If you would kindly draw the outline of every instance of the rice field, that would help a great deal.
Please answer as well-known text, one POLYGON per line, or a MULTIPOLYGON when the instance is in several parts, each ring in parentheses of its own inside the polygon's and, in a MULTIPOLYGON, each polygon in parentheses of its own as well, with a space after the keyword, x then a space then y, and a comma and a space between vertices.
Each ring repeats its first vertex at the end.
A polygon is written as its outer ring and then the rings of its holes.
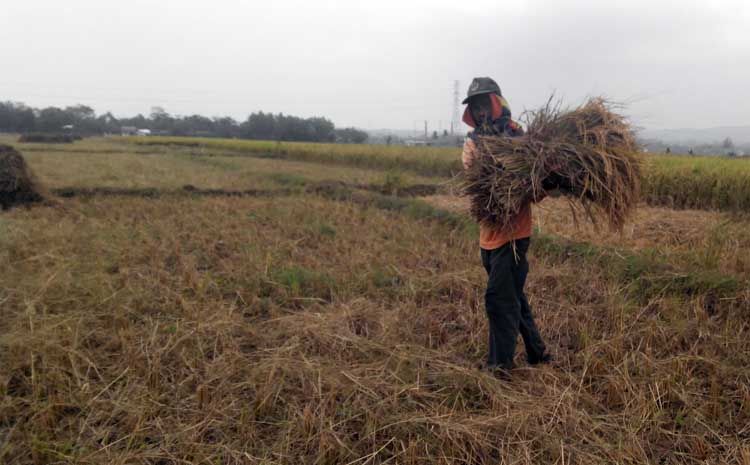
MULTIPOLYGON (((154 138, 129 138, 128 142, 148 146, 170 146, 193 147, 199 150, 221 150, 258 157, 268 157, 379 169, 396 169, 428 176, 450 177, 460 172, 460 148, 416 147, 296 143, 280 142, 187 138, 154 138)), ((698 209, 743 212, 750 212, 750 159, 730 159, 718 157, 693 157, 669 155, 649 155, 644 157, 643 180, 641 191, 642 199, 650 205, 686 209, 698 209)))
POLYGON ((692 157, 668 155, 656 155, 649 158, 647 166, 644 170, 644 182, 643 197, 646 202, 655 205, 663 205, 675 208, 702 209, 742 212, 750 212, 750 158, 733 159, 718 157, 692 157))
MULTIPOLYGON (((750 218, 742 214, 642 205, 620 235, 573 221, 562 199, 546 199, 536 207, 527 292, 543 335, 555 356, 553 366, 529 367, 520 351, 511 380, 500 380, 477 368, 485 357, 484 273, 466 200, 451 195, 446 173, 419 166, 450 166, 457 150, 438 151, 392 148, 377 161, 379 147, 296 148, 284 143, 284 153, 245 150, 246 141, 207 141, 195 146, 178 143, 147 145, 120 138, 80 141, 64 147, 16 144, 43 183, 63 197, 58 205, 0 211, 0 463, 293 464, 612 464, 750 463, 750 255, 750 218)), ((662 163, 700 163, 695 158, 662 163)))
POLYGON ((170 146, 193 147, 200 150, 221 150, 235 153, 255 156, 344 165, 383 170, 393 169, 418 173, 427 176, 450 176, 460 170, 461 166, 456 159, 456 148, 434 148, 353 144, 331 144, 288 142, 195 138, 179 138, 161 137, 139 138, 123 138, 128 142, 148 146, 170 146))

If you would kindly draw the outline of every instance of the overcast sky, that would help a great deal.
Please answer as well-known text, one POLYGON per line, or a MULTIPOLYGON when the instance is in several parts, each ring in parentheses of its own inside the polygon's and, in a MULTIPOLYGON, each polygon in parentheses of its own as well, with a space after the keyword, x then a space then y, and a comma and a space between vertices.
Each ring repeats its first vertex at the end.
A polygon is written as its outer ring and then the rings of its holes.
POLYGON ((629 104, 628 112, 642 128, 663 128, 750 125, 750 5, 747 0, 604 1, 498 0, 448 1, 201 0, 3 0, 0 6, 0 100, 20 101, 35 107, 81 103, 120 116, 147 113, 156 104, 175 114, 229 115, 240 119, 257 110, 330 118, 339 126, 411 129, 429 119, 430 129, 449 128, 453 105, 453 81, 459 79, 461 100, 473 76, 490 76, 497 80, 516 114, 543 103, 553 91, 570 103, 580 103, 586 96, 603 95, 629 104))

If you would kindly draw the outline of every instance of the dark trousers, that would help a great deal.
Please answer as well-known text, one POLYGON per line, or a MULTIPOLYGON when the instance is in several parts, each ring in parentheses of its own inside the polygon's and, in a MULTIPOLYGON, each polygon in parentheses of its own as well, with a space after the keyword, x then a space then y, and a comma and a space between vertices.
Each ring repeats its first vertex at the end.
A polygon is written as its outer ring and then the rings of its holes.
POLYGON ((488 283, 485 295, 485 303, 489 324, 489 341, 488 368, 512 368, 518 333, 520 332, 524 342, 529 363, 538 363, 545 353, 545 345, 537 328, 524 291, 524 287, 529 268, 526 256, 530 242, 529 237, 512 242, 493 250, 481 249, 482 262, 488 274, 488 283), (515 242, 515 254, 513 246, 515 242))

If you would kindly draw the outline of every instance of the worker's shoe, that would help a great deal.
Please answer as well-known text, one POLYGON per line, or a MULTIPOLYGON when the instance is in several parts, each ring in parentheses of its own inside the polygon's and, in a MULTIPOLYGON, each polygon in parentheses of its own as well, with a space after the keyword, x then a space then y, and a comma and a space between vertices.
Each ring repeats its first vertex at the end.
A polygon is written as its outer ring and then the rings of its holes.
POLYGON ((511 371, 509 369, 501 368, 497 368, 492 371, 492 375, 497 379, 503 381, 511 381, 512 377, 511 375, 511 371))
POLYGON ((535 357, 529 356, 527 360, 530 365, 546 364, 550 363, 554 360, 551 354, 550 353, 545 351, 541 357, 535 357))
POLYGON ((499 380, 507 381, 511 381, 511 373, 512 367, 506 367, 499 365, 489 366, 491 365, 486 365, 483 369, 499 380))

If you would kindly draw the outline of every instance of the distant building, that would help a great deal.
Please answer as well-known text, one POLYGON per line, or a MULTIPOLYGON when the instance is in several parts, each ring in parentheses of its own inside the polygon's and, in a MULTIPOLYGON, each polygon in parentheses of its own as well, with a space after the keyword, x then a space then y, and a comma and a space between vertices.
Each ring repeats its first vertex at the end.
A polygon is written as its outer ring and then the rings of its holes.
POLYGON ((423 140, 405 140, 404 143, 407 146, 433 146, 432 142, 423 140))
POLYGON ((151 130, 147 129, 139 129, 135 127, 131 126, 122 126, 121 129, 121 136, 151 136, 151 130))

